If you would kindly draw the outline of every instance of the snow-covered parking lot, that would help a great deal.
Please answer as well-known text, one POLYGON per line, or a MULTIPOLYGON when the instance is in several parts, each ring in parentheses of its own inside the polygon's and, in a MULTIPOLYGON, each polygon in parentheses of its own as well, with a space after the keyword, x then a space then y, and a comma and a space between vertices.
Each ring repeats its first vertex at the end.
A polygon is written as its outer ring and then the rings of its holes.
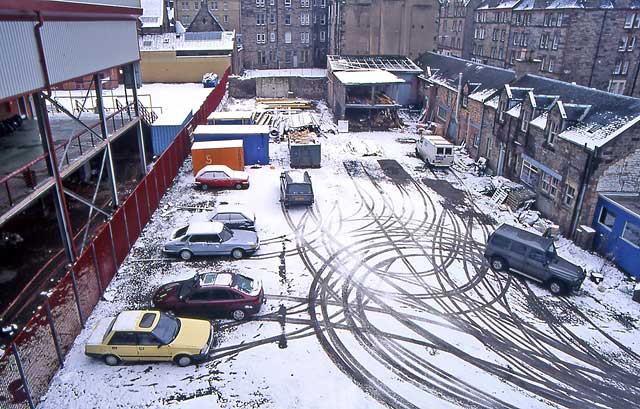
MULTIPOLYGON (((322 141, 323 168, 310 170, 317 202, 310 208, 285 208, 279 204, 279 174, 288 167, 287 144, 271 144, 272 166, 250 168, 251 188, 243 191, 203 191, 194 189, 189 159, 101 301, 92 314, 41 404, 41 408, 152 408, 161 407, 202 408, 428 408, 476 407, 481 408, 632 408, 640 399, 640 311, 631 300, 631 283, 613 267, 604 264, 605 280, 598 286, 586 279, 581 289, 570 296, 556 297, 535 283, 489 269, 482 256, 487 236, 502 222, 517 223, 515 216, 494 206, 474 188, 483 180, 458 170, 444 172, 425 169, 403 134, 395 131, 330 135, 322 141), (259 315, 245 322, 217 320, 218 343, 208 362, 182 369, 170 363, 107 366, 84 355, 84 344, 98 318, 114 315, 125 308, 149 307, 154 290, 166 282, 189 278, 197 272, 233 270, 263 280, 267 301, 259 315), (254 207, 262 246, 255 256, 238 261, 214 258, 186 262, 161 256, 160 250, 171 230, 190 221, 205 218, 207 209, 223 202, 254 207), (382 157, 364 157, 346 145, 353 140, 382 147, 382 157)), ((562 239, 558 247, 562 256, 589 269, 600 269, 605 262, 562 239)))

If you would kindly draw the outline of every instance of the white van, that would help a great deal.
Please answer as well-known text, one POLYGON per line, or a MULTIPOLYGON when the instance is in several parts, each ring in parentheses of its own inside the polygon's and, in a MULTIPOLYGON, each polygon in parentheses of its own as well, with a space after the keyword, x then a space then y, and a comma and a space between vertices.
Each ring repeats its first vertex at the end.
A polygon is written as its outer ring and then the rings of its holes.
POLYGON ((448 167, 452 165, 454 161, 454 155, 453 151, 454 145, 447 141, 442 136, 427 134, 425 135, 421 135, 419 139, 416 143, 416 155, 426 163, 431 166, 448 167))

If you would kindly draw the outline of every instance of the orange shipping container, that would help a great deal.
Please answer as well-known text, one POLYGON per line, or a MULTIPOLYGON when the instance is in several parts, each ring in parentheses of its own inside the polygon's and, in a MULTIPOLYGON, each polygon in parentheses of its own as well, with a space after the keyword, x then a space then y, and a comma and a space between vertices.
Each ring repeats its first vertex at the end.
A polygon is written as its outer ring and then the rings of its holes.
POLYGON ((206 165, 225 165, 232 169, 242 171, 244 170, 243 140, 225 140, 220 141, 195 142, 191 147, 193 169, 194 175, 206 165))

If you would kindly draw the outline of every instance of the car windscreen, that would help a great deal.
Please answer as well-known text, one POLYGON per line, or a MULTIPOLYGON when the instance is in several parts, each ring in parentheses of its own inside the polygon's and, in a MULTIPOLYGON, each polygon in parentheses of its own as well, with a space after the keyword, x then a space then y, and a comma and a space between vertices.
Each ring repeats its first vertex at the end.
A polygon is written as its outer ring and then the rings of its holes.
POLYGON ((107 337, 111 332, 114 324, 116 320, 115 316, 111 321, 105 333, 103 338, 103 342, 105 341, 107 337))
POLYGON ((290 183, 288 189, 290 194, 310 194, 312 193, 310 184, 290 183))
POLYGON ((152 332, 160 342, 164 345, 168 344, 173 341, 176 337, 180 329, 180 323, 179 319, 170 316, 164 313, 161 313, 158 323, 152 332))
POLYGON ((557 253, 556 248, 554 243, 552 243, 548 246, 547 250, 547 254, 551 256, 555 256, 557 253))
POLYGON ((189 295, 192 291, 192 289, 196 286, 199 281, 199 275, 196 275, 193 279, 185 281, 180 287, 178 291, 178 299, 183 299, 189 295))
POLYGON ((226 228, 223 228, 219 235, 221 239, 222 242, 229 240, 233 235, 232 231, 225 227, 226 228))
POLYGON ((236 273, 235 280, 235 287, 247 294, 250 294, 253 290, 253 284, 254 280, 236 273))
POLYGON ((184 236, 187 232, 189 226, 185 226, 177 230, 176 231, 173 238, 179 238, 184 236))

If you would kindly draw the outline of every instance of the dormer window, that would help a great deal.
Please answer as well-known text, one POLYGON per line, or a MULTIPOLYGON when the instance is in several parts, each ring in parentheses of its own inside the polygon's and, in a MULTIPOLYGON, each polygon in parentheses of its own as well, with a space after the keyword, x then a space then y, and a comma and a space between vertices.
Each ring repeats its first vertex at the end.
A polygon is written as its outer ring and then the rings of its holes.
POLYGON ((547 142, 549 145, 553 145, 557 137, 559 128, 557 123, 552 121, 549 121, 549 123, 547 135, 547 142))
POLYGON ((465 91, 462 96, 462 100, 461 102, 463 107, 466 108, 468 107, 468 95, 465 91))
POLYGON ((530 119, 531 119, 531 112, 527 110, 524 110, 523 112, 523 116, 521 126, 521 131, 523 132, 527 132, 530 119))

